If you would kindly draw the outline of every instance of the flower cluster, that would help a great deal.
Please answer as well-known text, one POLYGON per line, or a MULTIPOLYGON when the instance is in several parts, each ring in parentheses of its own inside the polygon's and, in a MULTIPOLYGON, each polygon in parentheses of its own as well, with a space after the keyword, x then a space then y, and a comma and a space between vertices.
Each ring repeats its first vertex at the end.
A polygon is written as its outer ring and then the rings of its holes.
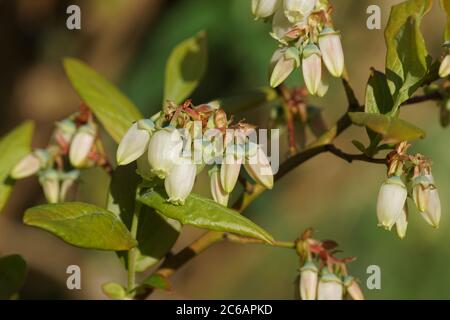
POLYGON ((331 75, 335 77, 342 77, 344 70, 344 56, 339 32, 334 30, 331 19, 331 7, 326 0, 252 0, 252 11, 256 18, 272 19, 272 36, 280 43, 280 48, 276 50, 271 59, 271 70, 270 83, 272 87, 278 87, 293 71, 301 66, 304 80, 310 94, 322 97, 327 93, 328 86, 323 75, 322 61, 331 75))
POLYGON ((51 141, 46 149, 37 149, 23 158, 13 169, 11 173, 11 178, 18 180, 34 175, 38 176, 46 198, 49 203, 64 202, 70 189, 75 183, 79 179, 80 173, 79 169, 89 168, 97 165, 109 169, 103 150, 102 145, 98 137, 98 130, 92 114, 86 106, 82 105, 80 111, 61 121, 56 123, 55 128, 53 132, 51 141))
POLYGON ((364 300, 363 294, 357 280, 353 277, 348 275, 346 264, 354 260, 354 258, 337 259, 332 253, 336 251, 337 245, 334 241, 319 241, 311 238, 311 230, 306 230, 297 245, 300 256, 303 263, 300 269, 299 288, 300 298, 303 300, 341 300, 345 298, 356 300, 364 300))
POLYGON ((380 227, 390 230, 395 225, 399 237, 404 238, 406 234, 408 219, 408 211, 407 198, 410 197, 426 222, 435 228, 438 228, 441 215, 441 205, 439 196, 431 170, 431 162, 421 154, 411 155, 406 154, 410 145, 405 142, 401 142, 397 147, 388 157, 388 178, 382 185, 379 192, 377 204, 377 214, 380 227))
POLYGON ((229 195, 236 186, 242 165, 253 180, 269 189, 273 187, 273 173, 270 162, 261 146, 253 142, 251 137, 255 130, 253 126, 243 122, 233 124, 227 117, 226 113, 216 103, 204 104, 194 107, 189 100, 180 106, 168 101, 162 110, 149 119, 142 119, 133 124, 120 142, 117 152, 117 165, 126 165, 137 160, 137 172, 146 180, 160 179, 164 181, 165 188, 169 201, 175 204, 182 205, 192 190, 198 173, 207 165, 214 165, 210 171, 211 187, 211 193, 215 201, 227 207, 229 195))

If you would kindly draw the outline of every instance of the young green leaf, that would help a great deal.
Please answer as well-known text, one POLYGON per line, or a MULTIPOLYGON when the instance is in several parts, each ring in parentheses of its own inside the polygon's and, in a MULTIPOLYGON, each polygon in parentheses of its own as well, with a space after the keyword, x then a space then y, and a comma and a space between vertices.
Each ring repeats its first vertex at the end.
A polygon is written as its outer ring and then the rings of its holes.
POLYGON ((0 257, 0 299, 4 300, 7 299, 11 299, 13 295, 17 293, 24 284, 27 273, 27 265, 25 261, 21 256, 17 255, 10 255, 8 256, 0 257))
POLYGON ((179 221, 184 225, 186 224, 195 226, 201 228, 217 231, 228 232, 262 240, 269 243, 273 242, 272 236, 266 231, 234 210, 227 208, 211 200, 195 194, 191 194, 186 200, 184 206, 179 206, 169 203, 163 195, 154 190, 150 190, 137 199, 144 204, 153 208, 158 212, 167 217, 179 221))
POLYGON ((394 98, 394 105, 392 111, 392 115, 396 112, 401 103, 408 99, 418 88, 421 84, 429 69, 430 61, 423 36, 420 29, 420 25, 423 17, 430 9, 432 4, 432 0, 408 0, 392 7, 388 24, 385 31, 385 36, 387 47, 386 70, 386 74, 391 94, 394 98))
POLYGON ((370 77, 367 86, 366 90, 365 105, 365 112, 370 113, 374 113, 389 114, 392 110, 394 103, 388 84, 388 82, 385 74, 372 68, 370 77))
POLYGON ((70 81, 80 97, 92 111, 103 125, 107 131, 116 142, 119 142, 134 121, 144 118, 135 105, 117 88, 91 68, 81 61, 73 58, 66 58, 64 61, 64 67, 70 81))
POLYGON ((109 282, 102 285, 102 290, 104 294, 108 297, 113 300, 122 300, 126 298, 126 291, 124 287, 123 287, 119 284, 113 282, 109 282))
POLYGON ((171 289, 171 285, 169 281, 167 279, 160 275, 156 274, 152 274, 146 278, 142 283, 141 286, 153 288, 167 291, 171 289))
POLYGON ((188 98, 198 85, 202 78, 206 70, 208 57, 207 50, 207 39, 206 34, 203 30, 195 36, 187 39, 182 42, 174 48, 166 64, 165 76, 164 101, 171 100, 177 103, 181 103, 184 99, 188 98))
POLYGON ((403 120, 380 114, 372 114, 361 112, 356 112, 352 113, 348 113, 353 123, 360 126, 364 126, 382 135, 384 141, 387 142, 392 143, 404 141, 410 141, 423 138, 425 137, 425 132, 412 124, 403 120))
POLYGON ((13 181, 9 176, 12 169, 20 160, 30 152, 30 147, 34 125, 31 121, 27 121, 9 133, 0 140, 0 214, 4 207, 12 189, 13 181))
POLYGON ((115 214, 102 208, 90 204, 82 203, 62 203, 58 204, 49 204, 41 205, 31 208, 26 211, 23 219, 25 224, 41 228, 50 232, 68 243, 82 248, 119 251, 128 250, 136 246, 137 244, 126 227, 115 214))
MULTIPOLYGON (((143 272, 160 261, 170 250, 173 246, 178 238, 180 231, 180 227, 178 221, 169 221, 169 219, 156 213, 154 209, 143 206, 139 216, 139 221, 137 233, 138 249, 139 252, 136 263, 136 272, 143 272)), ((135 207, 135 200, 136 190, 141 180, 136 173, 136 163, 129 164, 131 165, 117 167, 112 176, 108 209, 117 214, 130 230, 135 207)), ((119 252, 119 256, 123 259, 124 252, 119 252)), ((126 263, 126 258, 122 260, 126 263)))

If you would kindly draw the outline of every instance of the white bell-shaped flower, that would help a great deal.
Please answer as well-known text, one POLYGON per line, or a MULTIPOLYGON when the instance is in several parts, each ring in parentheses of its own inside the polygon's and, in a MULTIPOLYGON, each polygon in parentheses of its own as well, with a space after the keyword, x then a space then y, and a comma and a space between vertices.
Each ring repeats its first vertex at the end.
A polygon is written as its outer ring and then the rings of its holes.
POLYGON ((40 174, 39 181, 43 189, 45 197, 49 203, 57 203, 59 199, 60 187, 59 179, 59 175, 58 172, 52 169, 50 169, 45 171, 40 174))
POLYGON ((328 272, 322 272, 321 278, 320 278, 318 286, 317 299, 320 300, 343 300, 343 286, 342 282, 335 274, 328 272))
POLYGON ((322 80, 322 63, 321 54, 319 49, 315 44, 309 43, 305 48, 303 52, 302 66, 303 76, 306 86, 311 95, 317 95, 321 88, 322 80))
POLYGON ((280 0, 252 0, 252 11, 253 15, 257 18, 266 18, 272 16, 275 12, 278 6, 278 4, 280 0))
POLYGON ((182 137, 178 130, 171 128, 165 128, 154 133, 150 140, 148 148, 148 160, 153 171, 159 178, 164 179, 169 174, 172 168, 180 160, 183 144, 182 137))
POLYGON ((189 159, 182 158, 177 161, 177 163, 171 168, 170 172, 165 179, 164 186, 165 184, 165 189, 169 197, 169 201, 175 204, 179 205, 183 205, 185 200, 189 195, 193 188, 196 176, 197 170, 197 166, 189 159))
POLYGON ((361 288, 358 283, 353 277, 349 276, 346 276, 344 280, 344 285, 346 288, 348 295, 354 300, 364 300, 364 296, 362 292, 361 288))
POLYGON ((314 263, 307 261, 300 271, 300 295, 302 300, 315 300, 317 291, 318 279, 318 270, 314 263))
POLYGON ((211 193, 213 197, 214 200, 218 203, 224 206, 228 206, 229 197, 229 193, 226 192, 223 187, 220 180, 220 174, 219 169, 215 168, 210 171, 210 181, 211 193))
POLYGON ((148 145, 150 140, 150 133, 146 130, 139 129, 138 123, 134 123, 126 133, 123 137, 118 147, 116 157, 118 165, 126 165, 136 160, 144 154, 147 150, 148 145))
POLYGON ((341 77, 344 71, 344 55, 341 41, 339 32, 337 32, 330 28, 325 28, 319 36, 319 45, 322 56, 324 63, 331 75, 335 77, 341 77))
POLYGON ((76 168, 81 168, 86 167, 89 163, 89 155, 94 145, 96 137, 96 131, 94 127, 90 125, 84 125, 78 129, 72 141, 70 146, 69 157, 71 164, 76 168))
POLYGON ((247 172, 253 180, 260 184, 268 189, 273 189, 274 180, 273 171, 270 164, 269 160, 264 152, 261 147, 258 147, 255 154, 250 156, 246 162, 245 162, 244 166, 247 172))
POLYGON ((407 188, 399 176, 394 176, 389 178, 383 183, 381 187, 378 195, 377 206, 377 213, 378 221, 379 225, 388 230, 390 230, 397 221, 402 213, 405 203, 407 196, 407 188))
POLYGON ((31 176, 37 173, 41 167, 41 162, 38 156, 35 155, 35 153, 30 153, 17 163, 12 170, 10 174, 12 178, 17 180, 31 176))
POLYGON ((441 63, 439 71, 439 76, 442 78, 444 78, 450 75, 450 54, 447 54, 441 63))
POLYGON ((402 211, 402 212, 395 223, 396 227, 397 234, 400 239, 405 239, 403 238, 407 235, 406 234, 408 223, 408 207, 406 202, 405 205, 402 211))

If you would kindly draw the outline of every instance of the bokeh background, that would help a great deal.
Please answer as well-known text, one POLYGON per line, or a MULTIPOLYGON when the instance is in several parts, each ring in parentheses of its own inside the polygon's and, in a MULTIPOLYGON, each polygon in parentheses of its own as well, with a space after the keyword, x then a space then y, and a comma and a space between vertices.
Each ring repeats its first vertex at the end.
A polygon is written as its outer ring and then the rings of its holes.
MULTIPOLYGON (((53 122, 77 110, 80 102, 64 74, 60 60, 66 56, 79 57, 123 89, 147 116, 161 108, 165 61, 171 50, 177 43, 203 29, 208 32, 209 66, 203 82, 193 96, 194 102, 199 103, 244 92, 253 88, 267 85, 267 64, 276 45, 269 35, 270 26, 252 20, 249 0, 96 0, 74 1, 52 0, 0 0, 0 134, 4 134, 25 119, 33 119, 37 125, 33 147, 44 147, 49 139, 53 122), (79 4, 82 12, 82 30, 70 31, 65 28, 66 9, 69 4, 79 4)), ((434 230, 426 224, 416 211, 411 210, 407 238, 401 242, 395 235, 377 228, 375 208, 378 189, 385 177, 385 167, 364 163, 349 164, 330 155, 322 155, 307 163, 282 180, 248 209, 246 214, 281 240, 294 240, 307 226, 315 229, 317 239, 335 239, 348 256, 359 257, 350 266, 350 272, 361 280, 366 297, 370 299, 450 299, 450 230, 448 212, 450 187, 449 132, 438 125, 438 109, 433 102, 403 108, 401 116, 427 131, 427 139, 414 143, 413 150, 425 154, 434 160, 434 170, 443 206, 443 215, 440 229, 434 230), (382 268, 382 290, 365 289, 367 267, 374 264, 382 268)), ((46 232, 26 226, 21 221, 24 209, 44 201, 36 179, 30 178, 18 183, 6 208, 0 217, 0 250, 1 254, 20 253, 28 262, 30 270, 21 297, 31 299, 104 299, 99 286, 106 281, 125 282, 126 275, 114 253, 83 250, 67 245, 46 232), (82 290, 66 290, 66 267, 71 264, 80 265, 82 272, 82 290)), ((167 293, 157 292, 152 298, 177 299, 293 299, 298 266, 297 256, 289 250, 250 245, 222 243, 212 248, 181 269, 172 279, 174 291, 167 293)), ((348 70, 358 97, 362 100, 370 66, 384 70, 385 47, 382 30, 367 30, 367 5, 378 4, 382 10, 382 26, 386 25, 391 5, 402 1, 374 0, 333 0, 335 27, 342 31, 348 70)), ((444 25, 444 15, 436 3, 430 15, 425 18, 423 29, 430 54, 439 57, 444 25)), ((332 124, 346 109, 346 100, 339 80, 333 80, 328 94, 322 100, 310 99, 311 103, 323 107, 328 121, 332 124)), ((86 173, 79 197, 85 201, 103 205, 105 199, 107 177, 100 171, 86 173)), ((338 139, 337 144, 348 152, 356 152, 349 142, 353 139, 365 140, 363 128, 352 128, 338 139)), ((264 127, 269 106, 261 106, 258 110, 244 114, 236 114, 264 127)), ((200 235, 204 231, 186 227, 176 245, 177 250, 200 235)), ((290 83, 301 84, 299 72, 290 78, 290 83)), ((196 190, 208 195, 206 180, 203 176, 204 184, 196 190)))

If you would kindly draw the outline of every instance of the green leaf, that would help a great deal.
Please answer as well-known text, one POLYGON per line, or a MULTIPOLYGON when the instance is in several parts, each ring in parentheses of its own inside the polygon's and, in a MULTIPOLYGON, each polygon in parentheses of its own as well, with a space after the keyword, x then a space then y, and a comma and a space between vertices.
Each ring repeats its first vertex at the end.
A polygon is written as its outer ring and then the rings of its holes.
POLYGON ((364 126, 382 135, 383 139, 387 142, 391 143, 405 141, 410 141, 423 138, 426 136, 425 132, 412 124, 398 118, 394 118, 389 116, 378 114, 372 114, 361 112, 356 112, 352 113, 348 113, 353 123, 360 126, 364 126))
POLYGON ((41 228, 52 233, 68 243, 82 248, 119 251, 131 249, 137 245, 136 240, 133 239, 126 227, 115 214, 102 208, 90 204, 82 203, 62 203, 60 204, 47 204, 38 206, 31 208, 26 211, 23 219, 25 224, 41 228))
POLYGON ((177 220, 184 225, 192 225, 201 228, 217 231, 228 232, 240 235, 259 239, 269 243, 273 242, 272 236, 266 231, 234 210, 227 208, 211 200, 195 194, 191 194, 186 200, 184 206, 179 206, 169 203, 163 195, 154 190, 150 190, 137 199, 143 203, 153 208, 163 215, 172 219, 177 220))
POLYGON ((185 40, 175 47, 170 56, 166 65, 165 76, 164 101, 171 100, 176 103, 180 103, 191 95, 191 94, 196 88, 204 75, 206 70, 208 57, 207 50, 207 41, 206 33, 203 31, 194 36, 185 40))
POLYGON ((84 101, 103 125, 107 131, 116 142, 119 142, 134 121, 144 118, 135 105, 116 87, 83 62, 73 58, 66 58, 64 61, 64 67, 70 81, 82 100, 84 101))
MULTIPOLYGON (((136 272, 142 272, 159 262, 170 250, 173 246, 178 238, 180 231, 180 226, 178 222, 169 219, 156 213, 155 210, 149 207, 143 207, 139 216, 139 221, 137 233, 138 249, 139 253, 136 263, 136 272)), ((129 229, 131 228, 131 223, 135 208, 135 201, 136 191, 141 179, 136 173, 136 164, 133 163, 127 166, 121 166, 116 168, 112 175, 110 190, 110 198, 108 206, 109 210, 117 214, 129 229)), ((119 252, 119 257, 124 258, 125 252, 119 252)), ((128 260, 123 259, 124 263, 128 260)))
POLYGON ((34 126, 33 122, 27 121, 9 133, 0 140, 0 209, 0 213, 6 204, 12 189, 14 182, 9 176, 12 169, 20 160, 30 152, 30 147, 34 126))
POLYGON ((105 295, 111 299, 116 300, 123 300, 126 296, 126 290, 119 284, 113 282, 109 282, 102 285, 102 290, 105 295))
POLYGON ((156 274, 152 274, 146 278, 142 283, 141 286, 153 288, 167 291, 171 289, 171 285, 169 281, 164 277, 160 275, 156 274))
POLYGON ((446 14, 446 26, 444 35, 445 41, 449 41, 450 39, 450 0, 441 0, 440 2, 442 7, 446 14))
POLYGON ((372 68, 370 77, 367 86, 366 90, 365 105, 365 112, 370 113, 376 113, 387 114, 391 112, 394 105, 393 99, 389 88, 387 79, 385 74, 372 68))
POLYGON ((392 111, 392 115, 396 112, 401 103, 407 100, 420 86, 429 69, 430 61, 423 36, 420 30, 420 25, 423 17, 430 9, 432 4, 432 0, 408 0, 392 7, 388 24, 385 31, 385 36, 387 47, 386 70, 386 74, 391 94, 394 99, 394 105, 392 111))
POLYGON ((27 273, 27 265, 25 261, 21 256, 17 255, 10 255, 8 256, 0 257, 0 300, 10 299, 17 293, 24 284, 27 273))

